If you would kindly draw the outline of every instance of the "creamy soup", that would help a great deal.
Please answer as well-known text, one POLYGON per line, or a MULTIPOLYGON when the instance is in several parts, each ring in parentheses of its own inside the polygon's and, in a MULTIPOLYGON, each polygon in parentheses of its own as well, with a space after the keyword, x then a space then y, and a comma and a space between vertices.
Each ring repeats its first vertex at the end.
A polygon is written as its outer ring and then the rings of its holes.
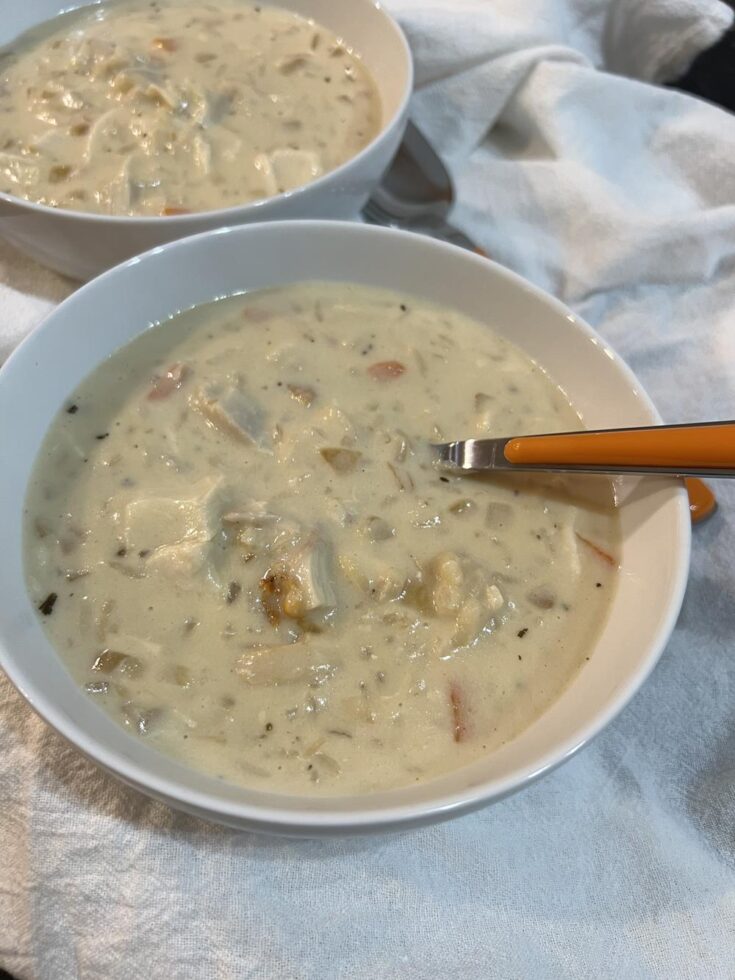
POLYGON ((29 592, 52 641, 85 691, 136 736, 214 776, 254 787, 303 794, 361 793, 425 780, 483 757, 528 726, 563 690, 588 657, 615 588, 618 525, 606 481, 600 503, 584 503, 550 482, 466 477, 443 472, 433 459, 432 439, 574 429, 580 421, 551 379, 523 353, 483 325, 422 301, 355 285, 311 283, 220 300, 150 329, 104 362, 71 397, 48 432, 29 490, 25 533, 29 592))
POLYGON ((382 116, 376 88, 357 54, 327 29, 284 9, 237 0, 124 0, 67 14, 25 35, 0 57, 0 190, 51 206, 118 215, 167 215, 227 207, 282 193, 308 183, 354 156, 377 134, 382 116))

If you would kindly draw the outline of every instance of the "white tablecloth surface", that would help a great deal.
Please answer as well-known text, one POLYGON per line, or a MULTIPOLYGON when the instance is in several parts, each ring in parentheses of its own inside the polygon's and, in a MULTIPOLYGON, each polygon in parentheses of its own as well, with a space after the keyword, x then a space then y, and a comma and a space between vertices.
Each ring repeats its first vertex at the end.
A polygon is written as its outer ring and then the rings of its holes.
MULTIPOLYGON (((695 533, 691 581, 679 625, 654 674, 630 706, 588 749, 527 791, 482 812, 439 826, 398 835, 324 842, 299 842, 232 833, 171 812, 105 777, 39 721, 4 680, 0 680, 0 964, 23 980, 218 978, 663 978, 731 978, 735 976, 735 492, 719 484, 720 513, 695 533)), ((406 27, 418 64, 414 115, 450 164, 460 190, 456 218, 496 258, 558 295, 600 330, 640 375, 668 421, 735 417, 735 120, 719 109, 651 84, 675 75, 731 23, 729 8, 713 0, 394 0, 389 5, 406 27)), ((0 244, 0 358, 73 288, 0 244)))

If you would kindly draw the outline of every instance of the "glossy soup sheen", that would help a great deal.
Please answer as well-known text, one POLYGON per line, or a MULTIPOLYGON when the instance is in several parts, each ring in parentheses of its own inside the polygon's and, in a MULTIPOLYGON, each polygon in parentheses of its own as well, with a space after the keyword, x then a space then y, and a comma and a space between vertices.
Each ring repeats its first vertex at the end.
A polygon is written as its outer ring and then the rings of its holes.
POLYGON ((423 781, 476 760, 521 732, 560 694, 587 659, 615 589, 618 525, 607 481, 595 481, 599 500, 572 498, 557 480, 472 478, 445 474, 433 462, 429 441, 463 436, 573 429, 581 423, 559 389, 526 355, 486 327, 420 300, 355 285, 308 283, 220 300, 148 330, 101 365, 69 399, 48 433, 28 492, 26 531, 28 589, 51 640, 81 685, 130 732, 211 775, 252 787, 301 794, 361 793, 423 781))
POLYGON ((65 15, 26 34, 0 56, 0 190, 54 207, 116 215, 167 215, 229 207, 272 196, 302 186, 350 159, 371 141, 381 126, 381 106, 375 85, 356 53, 326 28, 284 9, 237 0, 117 0, 65 15))

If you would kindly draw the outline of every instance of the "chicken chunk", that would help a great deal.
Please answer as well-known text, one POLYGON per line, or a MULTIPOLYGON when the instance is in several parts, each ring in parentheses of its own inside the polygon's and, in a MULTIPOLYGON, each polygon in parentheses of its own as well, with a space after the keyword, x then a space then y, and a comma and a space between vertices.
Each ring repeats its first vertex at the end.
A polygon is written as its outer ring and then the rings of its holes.
POLYGON ((220 528, 222 516, 228 506, 230 493, 223 480, 206 478, 194 486, 192 497, 176 498, 160 496, 147 497, 129 502, 124 510, 124 531, 125 543, 129 551, 152 551, 160 546, 186 540, 211 540, 220 528))
POLYGON ((486 433, 492 430, 494 417, 497 413, 497 408, 495 396, 490 395, 483 393, 476 393, 474 399, 476 431, 479 433, 486 433))
POLYGON ((455 628, 452 638, 452 646, 456 648, 468 645, 474 642, 488 625, 493 615, 505 605, 503 596, 486 571, 476 562, 452 552, 445 552, 436 556, 421 569, 420 581, 414 589, 416 603, 422 611, 441 619, 454 619, 455 628))
POLYGON ((423 593, 426 606, 438 617, 449 617, 457 614, 464 598, 463 591, 464 577, 458 556, 452 553, 444 553, 437 556, 428 563, 424 572, 424 588, 423 593))
POLYGON ((132 501, 123 509, 124 539, 127 551, 145 559, 148 567, 185 579, 205 570, 211 572, 210 564, 212 543, 222 526, 222 517, 230 502, 230 493, 222 480, 207 479, 194 486, 194 494, 191 498, 149 497, 132 501))
POLYGON ((278 646, 259 646, 250 648, 237 659, 234 670, 244 682, 251 686, 275 686, 294 683, 304 680, 322 682, 335 673, 339 665, 332 656, 328 658, 317 648, 302 641, 278 646))
POLYGON ((253 446, 264 451, 271 451, 265 425, 265 414, 258 402, 238 387, 209 384, 197 390, 190 398, 190 405, 203 416, 209 425, 239 442, 253 446))
POLYGON ((276 150, 269 154, 259 154, 255 160, 255 166, 262 176, 268 193, 272 196, 299 187, 312 181, 322 173, 322 166, 317 154, 310 151, 285 148, 276 150))
POLYGON ((294 619, 306 630, 321 631, 330 623, 337 608, 337 598, 334 586, 332 552, 327 541, 314 532, 296 546, 287 550, 278 557, 261 581, 261 598, 266 615, 272 624, 276 625, 284 618, 294 619))
POLYGON ((394 601, 402 597, 407 586, 408 577, 386 563, 364 555, 357 557, 342 554, 339 560, 340 566, 347 580, 375 602, 382 603, 394 601))
POLYGON ((201 573, 209 574, 210 570, 211 546, 211 541, 183 541, 170 545, 163 545, 154 551, 148 560, 148 566, 183 581, 193 578, 201 573))
POLYGON ((246 507, 225 514, 223 520, 225 524, 235 529, 238 543, 244 548, 246 554, 252 558, 293 546, 298 539, 300 528, 296 522, 285 516, 269 512, 264 502, 252 500, 246 507))

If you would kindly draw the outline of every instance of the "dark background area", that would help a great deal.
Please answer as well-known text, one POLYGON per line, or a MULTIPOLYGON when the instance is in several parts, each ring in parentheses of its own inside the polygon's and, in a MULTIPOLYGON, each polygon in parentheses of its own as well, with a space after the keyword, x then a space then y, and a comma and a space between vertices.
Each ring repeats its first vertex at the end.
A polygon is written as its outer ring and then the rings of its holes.
POLYGON ((735 29, 730 29, 718 43, 698 56, 686 74, 669 85, 676 88, 721 106, 731 112, 735 110, 735 29))

